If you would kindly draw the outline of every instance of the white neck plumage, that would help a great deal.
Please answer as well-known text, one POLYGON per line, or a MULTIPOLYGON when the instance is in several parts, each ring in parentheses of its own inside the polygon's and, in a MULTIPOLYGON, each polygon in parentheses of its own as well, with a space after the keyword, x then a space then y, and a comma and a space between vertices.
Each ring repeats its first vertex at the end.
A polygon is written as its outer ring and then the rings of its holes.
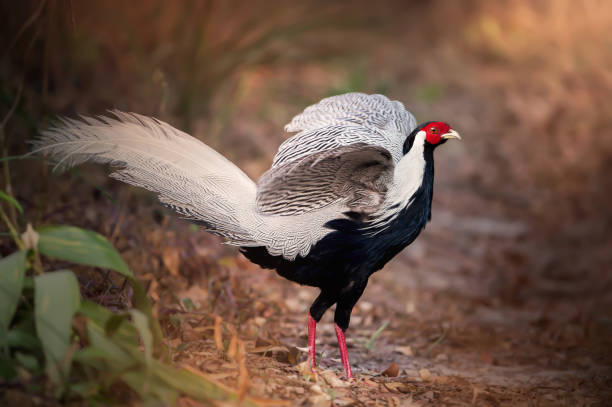
POLYGON ((376 229, 382 228, 393 220, 395 216, 393 216, 412 203, 410 201, 414 194, 422 184, 426 165, 424 153, 425 143, 425 131, 420 131, 415 135, 415 139, 410 150, 401 159, 396 165, 393 180, 387 191, 385 200, 375 215, 375 218, 371 224, 376 229))
POLYGON ((415 139, 411 149, 402 158, 395 167, 393 183, 387 194, 387 200, 391 200, 391 206, 400 203, 402 207, 407 206, 410 199, 420 186, 421 186, 425 169, 425 159, 424 152, 426 135, 424 131, 420 131, 415 135, 415 139))

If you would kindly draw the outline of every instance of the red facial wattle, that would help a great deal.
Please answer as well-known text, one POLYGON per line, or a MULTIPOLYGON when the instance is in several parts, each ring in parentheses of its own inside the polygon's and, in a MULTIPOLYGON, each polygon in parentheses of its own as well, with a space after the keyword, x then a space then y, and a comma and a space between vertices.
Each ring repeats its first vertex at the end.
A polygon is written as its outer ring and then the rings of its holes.
POLYGON ((429 124, 423 129, 426 133, 426 138, 427 142, 434 145, 438 144, 441 140, 441 136, 449 132, 450 126, 443 122, 434 122, 429 124))
POLYGON ((426 135, 426 139, 430 144, 434 144, 434 145, 439 143, 441 139, 441 136, 439 132, 434 133, 430 132, 427 132, 426 135))

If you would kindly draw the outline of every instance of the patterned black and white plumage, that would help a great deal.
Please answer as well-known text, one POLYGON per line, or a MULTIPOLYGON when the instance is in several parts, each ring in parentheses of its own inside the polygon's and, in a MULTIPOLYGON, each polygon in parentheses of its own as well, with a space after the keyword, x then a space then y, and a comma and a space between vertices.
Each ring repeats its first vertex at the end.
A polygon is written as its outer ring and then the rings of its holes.
MULTIPOLYGON (((270 169, 255 183, 236 166, 205 144, 159 120, 132 113, 113 111, 114 117, 63 119, 57 126, 44 130, 34 146, 34 151, 50 155, 61 169, 89 160, 109 164, 115 168, 112 177, 157 193, 161 202, 184 217, 225 238, 229 244, 237 245, 245 256, 262 267, 276 269, 279 274, 295 282, 320 288, 321 292, 309 311, 315 323, 331 305, 336 304, 335 319, 342 346, 352 309, 363 292, 370 276, 416 238, 430 218, 433 186, 433 150, 449 138, 458 138, 458 134, 443 122, 427 123, 420 126, 400 102, 390 100, 384 96, 351 93, 327 98, 306 109, 286 126, 286 131, 299 132, 281 145, 270 169)), ((343 353, 343 363, 349 377, 348 356, 343 353)))

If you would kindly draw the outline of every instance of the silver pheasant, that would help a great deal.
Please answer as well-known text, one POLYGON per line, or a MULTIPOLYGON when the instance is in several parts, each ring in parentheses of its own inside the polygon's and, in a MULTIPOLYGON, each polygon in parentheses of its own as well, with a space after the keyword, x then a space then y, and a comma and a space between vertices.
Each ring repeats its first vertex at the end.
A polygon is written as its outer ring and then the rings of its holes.
POLYGON ((430 218, 433 181, 433 149, 450 138, 461 138, 444 122, 429 122, 420 126, 400 102, 390 100, 384 96, 350 93, 327 98, 307 108, 284 128, 289 132, 299 132, 282 143, 271 167, 256 184, 233 163, 200 141, 159 120, 134 113, 112 111, 112 117, 82 117, 78 120, 62 118, 57 125, 43 131, 34 144, 33 152, 50 155, 57 169, 64 169, 89 160, 110 165, 114 170, 110 176, 121 181, 153 191, 164 205, 236 246, 250 259, 263 267, 273 268, 288 279, 321 288, 321 293, 309 311, 309 344, 311 361, 314 367, 314 332, 316 323, 330 306, 337 303, 335 322, 346 377, 351 376, 344 335, 349 323, 351 310, 362 293, 370 275, 379 269, 400 250, 413 241, 430 218))

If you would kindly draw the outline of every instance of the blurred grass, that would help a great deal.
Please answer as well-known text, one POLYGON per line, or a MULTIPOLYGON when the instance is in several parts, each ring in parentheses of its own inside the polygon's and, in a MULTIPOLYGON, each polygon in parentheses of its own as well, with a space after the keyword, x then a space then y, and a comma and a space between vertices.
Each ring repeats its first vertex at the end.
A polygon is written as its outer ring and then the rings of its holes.
POLYGON ((426 84, 420 87, 417 94, 419 99, 425 102, 433 103, 439 101, 443 97, 444 91, 440 84, 431 83, 430 84, 426 84))
POLYGON ((57 100, 59 94, 95 94, 94 100, 79 100, 79 110, 92 102, 97 102, 92 108, 117 105, 116 95, 122 95, 122 99, 138 101, 147 113, 162 115, 171 114, 182 118, 184 127, 190 128, 196 115, 208 116, 212 99, 219 92, 232 92, 238 73, 250 67, 275 65, 295 58, 323 58, 329 54, 342 54, 341 47, 324 48, 303 46, 304 39, 311 33, 351 26, 357 18, 340 14, 340 8, 309 1, 297 3, 290 7, 279 7, 267 1, 242 2, 204 1, 176 5, 158 0, 142 1, 137 6, 119 1, 85 4, 57 0, 48 2, 26 1, 10 7, 11 20, 2 28, 2 35, 12 46, 3 54, 3 79, 9 81, 27 78, 28 86, 42 90, 43 102, 53 103, 53 111, 75 110, 75 100, 57 100), (171 111, 165 111, 167 104, 171 111))

